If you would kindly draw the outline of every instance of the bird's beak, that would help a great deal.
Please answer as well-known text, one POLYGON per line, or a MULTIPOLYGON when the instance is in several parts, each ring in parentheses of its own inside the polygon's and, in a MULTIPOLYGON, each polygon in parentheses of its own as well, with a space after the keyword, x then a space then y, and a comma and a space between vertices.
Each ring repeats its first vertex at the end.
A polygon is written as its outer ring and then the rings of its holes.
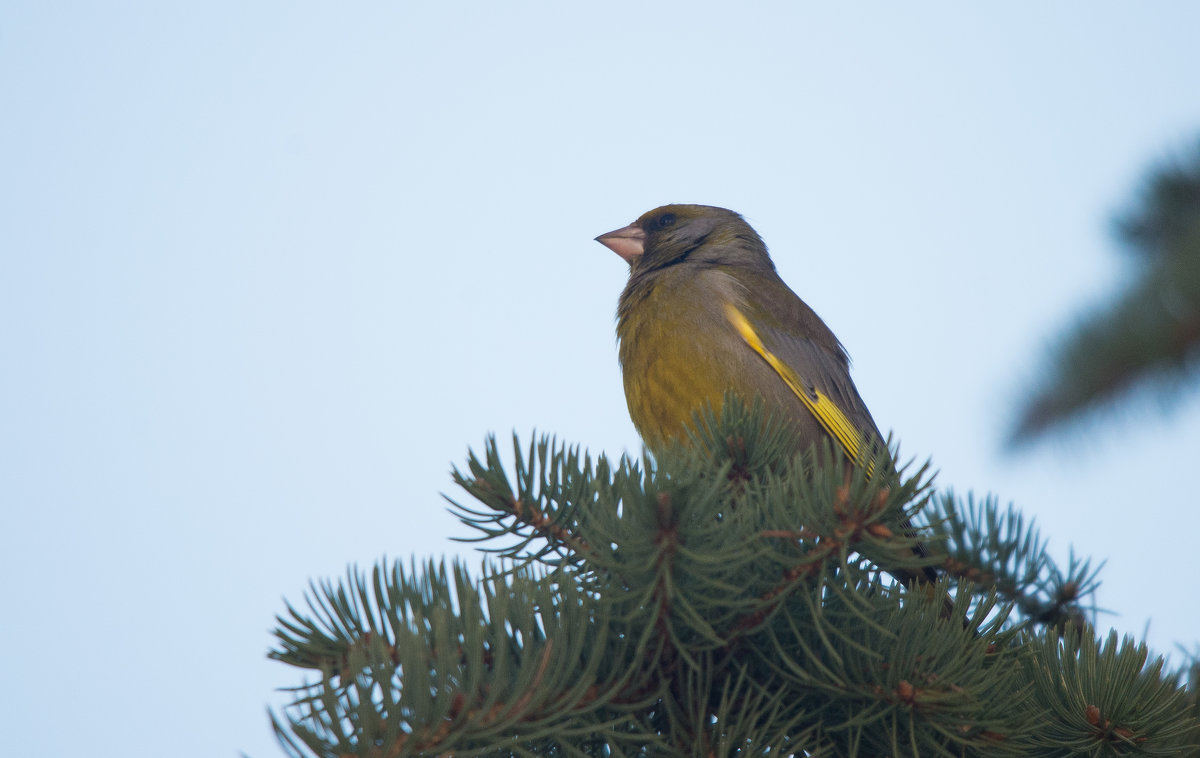
POLYGON ((644 252, 645 231, 640 227, 631 223, 630 225, 601 235, 594 239, 609 248, 632 266, 644 252))

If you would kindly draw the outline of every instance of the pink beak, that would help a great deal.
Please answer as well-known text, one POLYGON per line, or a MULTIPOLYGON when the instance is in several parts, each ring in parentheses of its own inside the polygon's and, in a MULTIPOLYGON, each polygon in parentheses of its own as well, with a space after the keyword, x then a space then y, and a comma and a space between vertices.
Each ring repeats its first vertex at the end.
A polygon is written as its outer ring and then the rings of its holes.
POLYGON ((597 236, 596 240, 610 249, 632 266, 644 252, 645 231, 637 225, 631 225, 597 236))

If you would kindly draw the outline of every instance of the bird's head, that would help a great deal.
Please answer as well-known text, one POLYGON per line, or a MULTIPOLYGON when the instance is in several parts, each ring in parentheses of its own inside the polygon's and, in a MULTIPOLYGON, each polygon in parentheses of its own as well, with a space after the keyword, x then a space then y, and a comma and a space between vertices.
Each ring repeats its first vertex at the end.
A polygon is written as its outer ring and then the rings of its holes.
POLYGON ((599 236, 596 240, 608 247, 629 263, 633 274, 651 271, 682 263, 709 265, 765 265, 773 269, 764 244, 756 232, 735 212, 715 206, 672 204, 662 206, 644 214, 630 225, 599 236))

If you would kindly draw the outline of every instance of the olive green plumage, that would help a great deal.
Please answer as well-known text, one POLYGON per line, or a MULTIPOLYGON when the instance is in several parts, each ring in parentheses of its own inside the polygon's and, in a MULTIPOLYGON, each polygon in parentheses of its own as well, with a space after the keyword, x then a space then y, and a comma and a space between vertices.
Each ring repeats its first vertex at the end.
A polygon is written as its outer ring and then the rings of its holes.
POLYGON ((768 350, 794 371, 806 386, 830 398, 865 440, 878 441, 881 435, 850 378, 847 354, 830 329, 779 277, 761 238, 737 213, 721 208, 696 205, 667 205, 646 213, 628 227, 597 238, 610 246, 624 244, 631 274, 617 306, 617 330, 626 397, 633 422, 649 448, 657 452, 682 433, 696 411, 706 404, 718 410, 725 390, 731 390, 749 400, 760 394, 768 412, 793 423, 802 449, 830 435, 765 359, 749 346, 728 317, 727 306, 732 306, 745 316, 768 350), (635 252, 639 235, 642 253, 635 252))
MULTIPOLYGON (((731 391, 749 402, 761 396, 767 412, 793 426, 799 451, 829 437, 853 463, 866 463, 874 450, 882 445, 882 437, 850 377, 848 355, 830 329, 779 277, 761 238, 737 213, 721 208, 697 205, 666 205, 644 214, 632 224, 596 238, 630 263, 630 275, 617 307, 617 332, 626 398, 632 420, 650 450, 659 454, 675 440, 683 441, 696 412, 706 405, 719 412, 725 392, 731 391)), ((904 583, 920 578, 936 580, 936 572, 928 567, 921 578, 904 569, 891 570, 904 583)), ((919 544, 913 551, 925 555, 919 544)))

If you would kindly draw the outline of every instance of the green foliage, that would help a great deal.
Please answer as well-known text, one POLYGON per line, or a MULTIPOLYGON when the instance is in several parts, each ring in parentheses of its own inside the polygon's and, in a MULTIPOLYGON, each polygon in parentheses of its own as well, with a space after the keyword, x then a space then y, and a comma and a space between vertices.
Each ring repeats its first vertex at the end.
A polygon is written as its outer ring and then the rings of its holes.
POLYGON ((721 416, 698 417, 695 445, 670 451, 657 461, 597 458, 545 437, 526 447, 514 438, 514 463, 506 465, 494 439, 453 478, 472 499, 451 506, 492 556, 475 578, 461 565, 384 566, 313 586, 304 609, 289 606, 279 625, 273 658, 311 672, 275 725, 282 745, 296 756, 727 755, 889 756, 1176 755, 1196 736, 1195 702, 1133 643, 1097 645, 1076 604, 1095 583, 1085 563, 1059 575, 1035 530, 989 503, 960 510, 952 496, 933 497, 927 467, 897 466, 890 457, 855 470, 826 448, 792 459, 785 440, 760 412, 726 401, 721 416), (960 580, 902 587, 887 573, 936 565, 960 580), (897 526, 916 514, 928 526, 920 538, 935 549, 927 558, 912 552, 919 536, 897 526))
POLYGON ((1194 384, 1200 345, 1200 145, 1180 160, 1161 166, 1150 173, 1136 207, 1117 224, 1117 233, 1136 263, 1128 287, 1111 301, 1083 317, 1058 340, 1044 375, 1031 384, 1011 435, 1012 443, 1026 442, 1050 429, 1091 416, 1101 409, 1112 408, 1140 394, 1149 394, 1164 402, 1194 384))
POLYGON ((1163 674, 1163 660, 1149 661, 1147 646, 1125 639, 1119 641, 1113 632, 1102 645, 1092 636, 1062 638, 1050 632, 1035 642, 1035 655, 1026 658, 1027 673, 1033 681, 1036 705, 1048 721, 1037 737, 1038 748, 1028 755, 1050 758, 1065 755, 1179 756, 1199 753, 1196 714, 1189 714, 1189 694, 1178 686, 1178 677, 1163 674))
POLYGON ((977 503, 970 495, 961 504, 949 490, 937 496, 933 507, 924 512, 924 517, 937 519, 929 528, 947 552, 943 568, 977 585, 989 587, 1002 598, 1012 603, 1022 619, 1059 628, 1082 628, 1086 622, 1079 606, 1080 601, 1093 593, 1098 586, 1098 567, 1093 569, 1090 561, 1077 559, 1072 552, 1066 572, 1060 569, 1047 551, 1047 545, 1033 523, 1026 524, 1023 515, 1011 508, 1002 509, 993 497, 977 503))

